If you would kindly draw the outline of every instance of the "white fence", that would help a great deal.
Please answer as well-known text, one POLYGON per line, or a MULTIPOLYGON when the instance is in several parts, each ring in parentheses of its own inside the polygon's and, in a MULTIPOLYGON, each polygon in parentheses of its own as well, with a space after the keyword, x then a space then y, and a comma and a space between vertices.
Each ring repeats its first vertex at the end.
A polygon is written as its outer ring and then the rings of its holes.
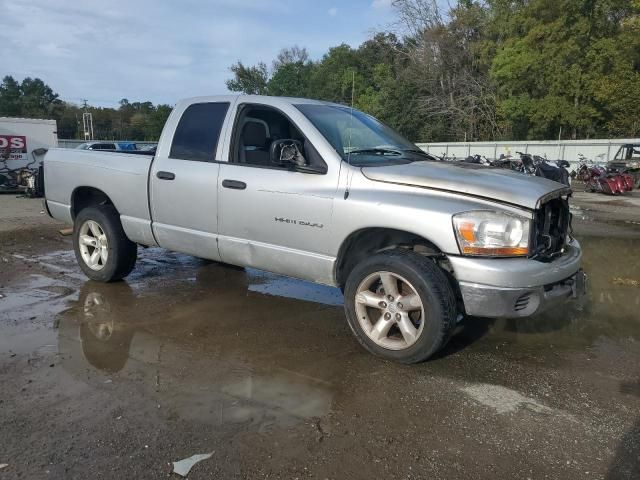
POLYGON ((640 143, 640 138, 633 139, 605 139, 583 140, 539 141, 480 142, 422 143, 416 144, 422 149, 435 155, 451 158, 463 159, 468 156, 478 154, 491 159, 499 158, 501 154, 516 156, 518 151, 543 156, 550 160, 566 160, 575 165, 578 160, 579 153, 590 159, 600 163, 606 162, 613 159, 621 145, 631 143, 640 143))

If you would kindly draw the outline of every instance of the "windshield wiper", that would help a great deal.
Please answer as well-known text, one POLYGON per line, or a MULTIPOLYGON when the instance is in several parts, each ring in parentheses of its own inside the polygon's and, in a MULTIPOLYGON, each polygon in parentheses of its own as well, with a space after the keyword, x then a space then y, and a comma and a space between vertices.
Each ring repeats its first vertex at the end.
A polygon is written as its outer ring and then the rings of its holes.
POLYGON ((401 151, 391 149, 381 148, 368 148, 362 149, 353 150, 347 154, 364 154, 391 155, 402 155, 401 151))
POLYGON ((418 154, 429 158, 434 160, 438 158, 433 155, 426 152, 420 149, 403 149, 402 151, 404 152, 418 154))

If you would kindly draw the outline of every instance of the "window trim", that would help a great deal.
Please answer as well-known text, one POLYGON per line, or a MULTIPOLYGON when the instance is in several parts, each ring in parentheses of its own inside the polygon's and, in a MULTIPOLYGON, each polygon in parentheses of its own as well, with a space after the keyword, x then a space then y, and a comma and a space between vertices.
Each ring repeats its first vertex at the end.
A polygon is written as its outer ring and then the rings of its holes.
POLYGON ((224 125, 229 113, 231 102, 227 101, 205 101, 203 102, 195 102, 190 104, 182 111, 174 129, 167 157, 172 160, 177 160, 204 163, 217 163, 216 157, 221 138, 223 134, 224 125), (172 152, 177 132, 183 118, 189 109, 195 105, 208 105, 206 104, 226 105, 226 110, 220 124, 220 128, 218 133, 218 137, 214 145, 211 158, 207 160, 200 160, 189 158, 183 158, 175 156, 172 156, 172 152))
POLYGON ((243 110, 248 107, 256 107, 273 110, 285 117, 300 133, 305 140, 316 150, 318 157, 324 165, 325 171, 315 175, 327 175, 329 170, 327 163, 317 149, 305 134, 301 128, 284 112, 279 108, 272 105, 246 102, 238 104, 236 108, 235 117, 232 126, 232 133, 229 146, 228 156, 226 161, 220 163, 242 167, 246 167, 273 170, 295 173, 309 174, 304 172, 298 171, 293 168, 289 168, 276 166, 258 165, 237 162, 233 160, 237 144, 239 132, 238 126, 240 121, 243 110))

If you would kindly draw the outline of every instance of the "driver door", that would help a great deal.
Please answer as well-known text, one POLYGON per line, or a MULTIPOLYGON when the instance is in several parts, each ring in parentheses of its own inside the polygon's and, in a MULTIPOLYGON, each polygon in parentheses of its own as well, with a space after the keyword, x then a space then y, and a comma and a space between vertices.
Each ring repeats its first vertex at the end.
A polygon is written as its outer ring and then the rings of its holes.
POLYGON ((338 183, 338 168, 329 164, 325 174, 302 173, 270 161, 270 148, 273 141, 290 137, 302 142, 305 158, 318 162, 323 160, 291 118, 301 114, 292 107, 287 113, 267 104, 239 103, 235 114, 234 135, 228 149, 228 161, 220 163, 219 186, 219 247, 222 260, 228 263, 252 267, 329 284, 332 280, 334 258, 328 254, 332 209, 338 183))

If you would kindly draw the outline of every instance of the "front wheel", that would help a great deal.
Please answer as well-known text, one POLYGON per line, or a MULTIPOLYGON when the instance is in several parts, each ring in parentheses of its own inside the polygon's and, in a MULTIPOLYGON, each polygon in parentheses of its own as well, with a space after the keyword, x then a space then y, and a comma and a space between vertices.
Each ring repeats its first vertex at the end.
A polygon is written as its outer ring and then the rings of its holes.
POLYGON ((135 265, 137 257, 137 245, 127 238, 122 227, 118 213, 112 205, 100 205, 83 209, 77 216, 74 223, 73 241, 76 258, 85 275, 93 280, 101 282, 109 282, 122 279, 130 273, 135 265))
POLYGON ((384 358, 410 364, 426 360, 445 345, 454 330, 456 317, 456 304, 454 292, 444 272, 431 259, 411 251, 393 250, 372 256, 356 266, 347 279, 345 290, 345 308, 349 325, 358 340, 368 351, 384 358))

